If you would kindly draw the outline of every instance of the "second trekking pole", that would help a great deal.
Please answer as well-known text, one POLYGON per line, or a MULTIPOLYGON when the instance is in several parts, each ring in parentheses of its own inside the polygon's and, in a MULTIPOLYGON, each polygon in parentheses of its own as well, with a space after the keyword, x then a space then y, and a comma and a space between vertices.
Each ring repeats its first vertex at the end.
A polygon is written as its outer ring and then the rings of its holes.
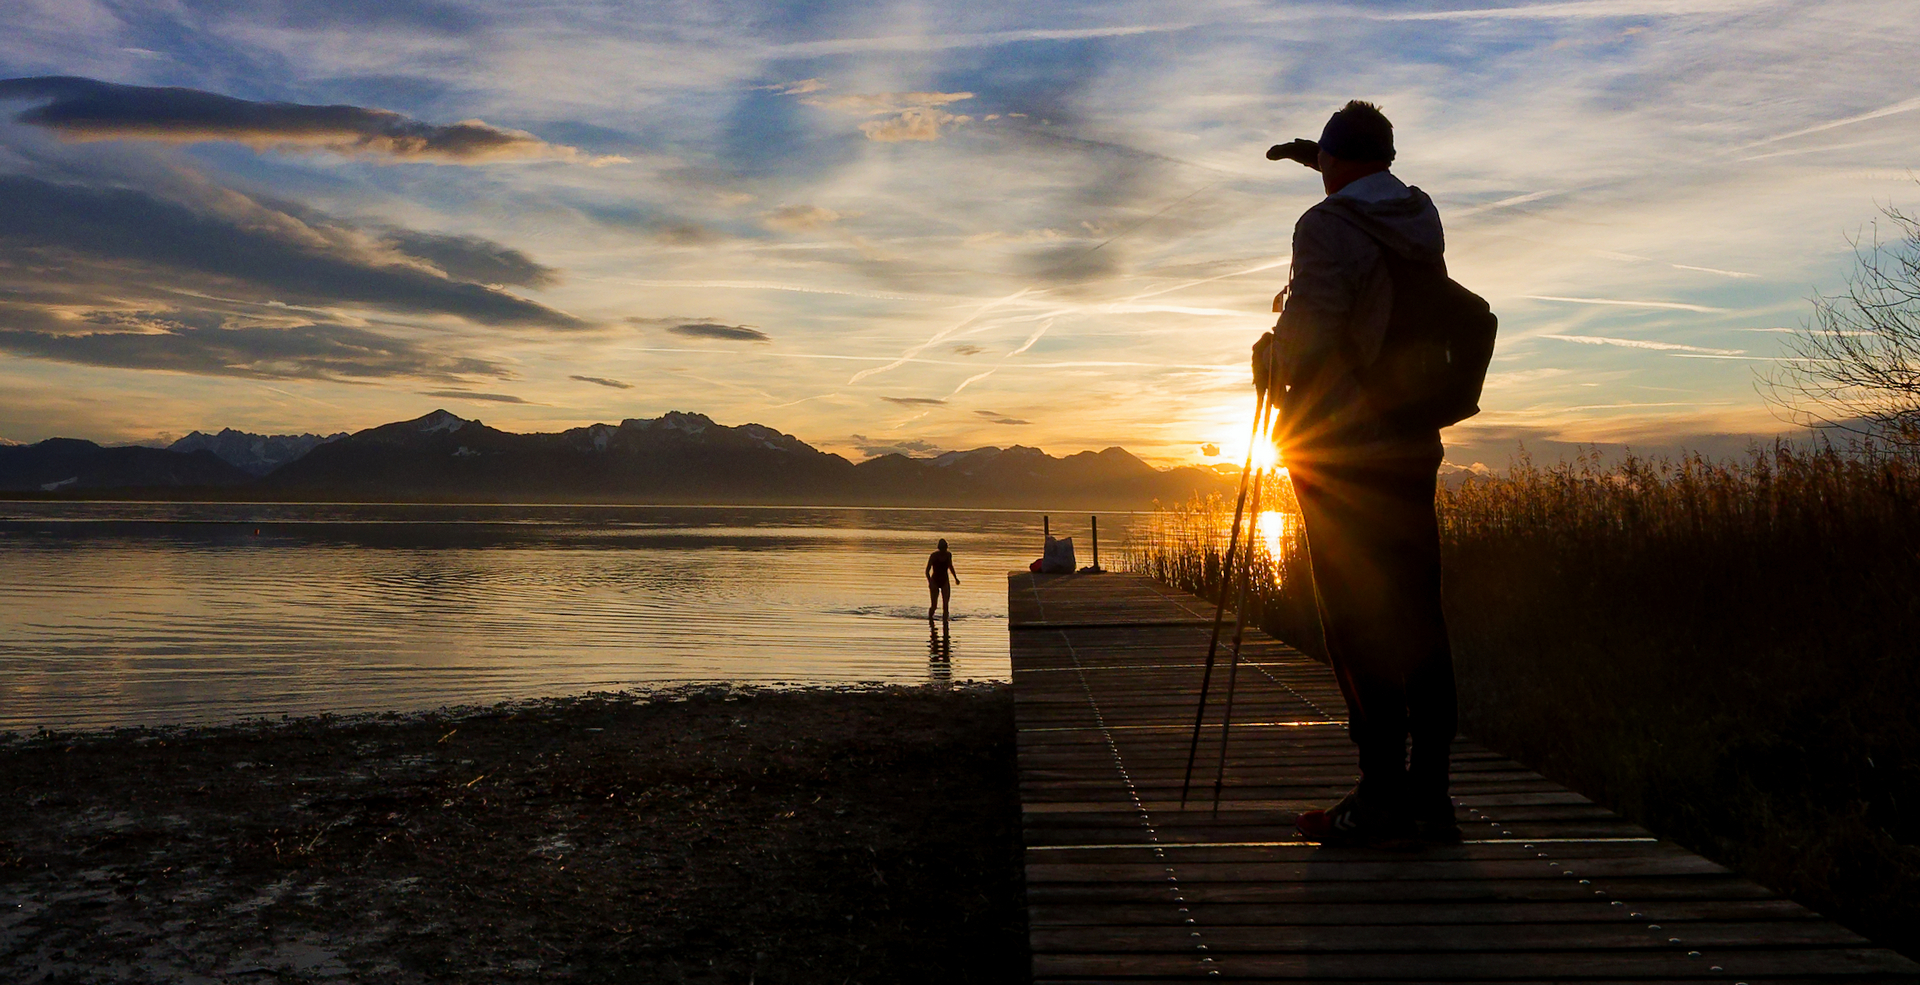
POLYGON ((1255 415, 1245 464, 1243 468, 1228 545, 1221 564, 1221 580, 1209 645, 1204 665, 1203 675, 1182 788, 1181 805, 1183 810, 1188 799, 1200 734, 1202 729, 1228 594, 1234 582, 1234 565, 1250 478, 1253 473, 1254 452, 1259 441, 1263 440, 1266 421, 1271 408, 1270 389, 1258 391, 1255 415))
POLYGON ((1255 475, 1251 506, 1249 510, 1244 550, 1242 554, 1239 587, 1236 597, 1236 621, 1230 649, 1226 697, 1223 707, 1218 764, 1213 790, 1212 813, 1218 813, 1227 760, 1227 749, 1235 698, 1238 667, 1247 619, 1247 595, 1250 585, 1254 553, 1253 547, 1258 533, 1263 489, 1270 476, 1264 465, 1255 475))

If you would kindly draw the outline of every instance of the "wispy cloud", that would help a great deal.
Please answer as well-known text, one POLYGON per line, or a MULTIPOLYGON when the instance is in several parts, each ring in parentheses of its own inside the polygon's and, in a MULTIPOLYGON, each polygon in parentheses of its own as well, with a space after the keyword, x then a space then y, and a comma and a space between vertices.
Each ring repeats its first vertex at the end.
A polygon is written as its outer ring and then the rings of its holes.
POLYGON ((1730 309, 1681 302, 1663 301, 1532 295, 1522 295, 1522 297, 1533 300, 1568 303, 1677 310, 1704 313, 1715 313, 1724 312, 1730 309))
POLYGON ((626 318, 627 322, 634 325, 660 328, 672 334, 690 338, 767 343, 772 341, 771 335, 753 326, 740 324, 727 324, 714 319, 660 318, 636 317, 626 318))
POLYGON ((810 57, 868 52, 906 52, 999 46, 1008 44, 1117 38, 1182 31, 1194 26, 1190 21, 1168 23, 1078 28, 1028 29, 973 33, 951 32, 793 42, 775 47, 774 52, 781 56, 810 57))
POLYGON ((863 454, 870 457, 877 457, 889 454, 896 454, 912 457, 923 457, 937 455, 945 450, 941 445, 921 439, 878 439, 859 434, 852 434, 850 443, 863 454))
POLYGON ((771 228, 788 231, 804 231, 837 222, 846 217, 839 212, 813 205, 784 205, 762 214, 762 221, 771 228))
POLYGON ((979 410, 974 413, 994 424, 1003 425, 1029 425, 1032 423, 1027 420, 1017 419, 989 410, 979 410))
POLYGON ((133 86, 70 76, 44 76, 0 80, 0 99, 44 100, 43 104, 19 114, 18 121, 52 130, 71 140, 143 140, 179 143, 230 141, 260 148, 313 149, 398 160, 467 164, 514 160, 549 159, 601 165, 626 161, 618 156, 590 156, 572 147, 547 143, 531 134, 473 120, 433 125, 384 110, 350 105, 312 105, 278 102, 257 102, 189 88, 133 86))
POLYGON ((861 123, 859 128, 870 140, 888 142, 937 140, 948 129, 971 122, 972 116, 954 114, 942 108, 950 104, 972 99, 973 92, 896 92, 831 96, 807 96, 800 101, 810 105, 858 115, 883 116, 887 118, 861 123))
MULTIPOLYGON (((466 377, 506 377, 508 370, 492 360, 447 354, 421 344, 350 326, 327 324, 228 328, 191 326, 161 313, 119 311, 106 318, 93 311, 94 320, 51 331, 0 329, 0 350, 14 356, 91 366, 258 379, 363 380, 414 378, 457 380, 466 377)), ((22 321, 20 307, 0 306, 0 323, 22 321)))
POLYGON ((589 383, 605 387, 624 390, 633 388, 633 384, 610 378, 581 375, 572 375, 568 378, 576 381, 589 383))
POLYGON ((1756 6, 1753 0, 1574 0, 1569 2, 1458 8, 1449 10, 1367 14, 1370 19, 1392 21, 1544 20, 1699 15, 1739 12, 1756 6))
POLYGON ((946 404, 947 400, 939 398, 882 396, 882 400, 899 405, 908 406, 937 406, 946 404))
POLYGON ((1689 353, 1719 356, 1740 356, 1747 350, 1727 350, 1648 340, 1608 337, 1558 334, 1543 334, 1537 337, 1588 345, 1602 345, 1679 353, 1689 353))

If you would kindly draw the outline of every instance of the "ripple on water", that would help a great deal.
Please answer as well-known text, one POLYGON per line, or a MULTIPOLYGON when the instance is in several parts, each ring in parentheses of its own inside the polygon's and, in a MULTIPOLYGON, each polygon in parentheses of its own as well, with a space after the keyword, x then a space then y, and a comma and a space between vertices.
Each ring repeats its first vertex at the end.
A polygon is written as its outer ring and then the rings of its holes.
MULTIPOLYGON (((172 721, 416 707, 694 680, 814 683, 1007 678, 1003 571, 1024 567, 1037 550, 1038 515, 991 511, 785 510, 738 508, 307 506, 281 504, 13 504, 0 505, 0 584, 7 584, 8 604, 0 607, 0 729, 172 721), (951 540, 963 579, 952 598, 950 633, 928 625, 922 567, 935 537, 951 540), (945 647, 952 662, 929 663, 945 647)), ((1113 543, 1121 543, 1127 518, 1102 516, 1113 543)))

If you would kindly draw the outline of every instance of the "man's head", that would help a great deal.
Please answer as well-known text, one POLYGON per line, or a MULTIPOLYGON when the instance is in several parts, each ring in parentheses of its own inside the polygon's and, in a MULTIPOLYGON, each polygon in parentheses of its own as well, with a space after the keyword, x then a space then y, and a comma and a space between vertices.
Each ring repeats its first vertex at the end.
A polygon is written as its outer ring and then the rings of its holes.
POLYGON ((1395 156, 1392 125, 1376 106, 1368 102, 1353 99, 1333 114, 1324 128, 1318 144, 1318 165, 1326 192, 1331 195, 1355 180, 1388 169, 1395 156))

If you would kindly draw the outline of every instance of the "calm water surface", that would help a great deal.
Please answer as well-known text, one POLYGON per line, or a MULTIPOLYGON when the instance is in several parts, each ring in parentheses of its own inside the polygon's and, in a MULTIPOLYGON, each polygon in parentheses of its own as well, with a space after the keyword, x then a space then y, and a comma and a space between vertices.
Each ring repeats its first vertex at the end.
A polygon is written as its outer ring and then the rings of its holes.
MULTIPOLYGON (((416 708, 689 681, 820 683, 1006 679, 1005 572, 1039 556, 1040 514, 998 511, 860 509, 96 503, 0 503, 0 729, 223 720, 247 716, 416 708), (923 564, 937 537, 949 539, 963 583, 955 590, 950 632, 928 629, 923 564)), ((1085 565, 1087 516, 1055 516, 1055 534, 1074 535, 1085 565)), ((1102 547, 1118 549, 1130 517, 1101 516, 1102 547)))

